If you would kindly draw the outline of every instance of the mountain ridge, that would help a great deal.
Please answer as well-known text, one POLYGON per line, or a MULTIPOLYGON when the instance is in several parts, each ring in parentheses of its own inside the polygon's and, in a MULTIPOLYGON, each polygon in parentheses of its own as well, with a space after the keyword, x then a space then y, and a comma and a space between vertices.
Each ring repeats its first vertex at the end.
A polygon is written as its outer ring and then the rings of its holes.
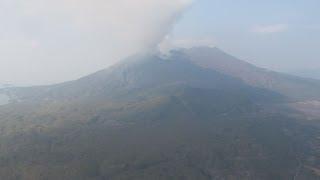
POLYGON ((188 61, 203 68, 212 70, 240 80, 251 86, 270 90, 279 93, 292 99, 298 101, 320 99, 318 91, 320 88, 320 81, 312 79, 298 77, 280 73, 255 66, 245 61, 240 60, 228 54, 217 48, 200 46, 195 48, 174 50, 169 53, 169 55, 155 55, 151 54, 143 55, 136 55, 128 58, 110 67, 76 80, 49 86, 39 86, 38 89, 54 89, 65 86, 69 84, 76 83, 83 81, 90 81, 90 77, 94 81, 95 77, 97 80, 99 75, 101 80, 113 71, 116 71, 126 66, 145 61, 150 61, 150 59, 163 59, 167 60, 174 59, 180 59, 183 61, 188 61), (306 90, 309 94, 303 94, 306 90))
POLYGON ((307 119, 304 115, 285 104, 292 101, 291 96, 286 97, 283 93, 252 85, 231 73, 221 72, 211 67, 203 67, 193 61, 198 57, 179 51, 167 56, 150 55, 134 56, 111 67, 77 80, 50 86, 15 88, 0 90, 1 94, 5 94, 12 98, 11 102, 0 107, 0 176, 8 180, 53 180, 57 179, 76 180, 133 180, 165 179, 205 180, 246 179, 265 180, 274 179, 288 180, 294 178, 316 180, 318 176, 316 170, 320 169, 318 156, 320 128, 318 119, 307 119))
POLYGON ((306 100, 320 99, 320 94, 318 93, 320 88, 320 81, 276 72, 261 68, 258 67, 229 55, 217 48, 201 47, 195 47, 197 48, 185 49, 182 51, 190 57, 191 61, 198 65, 206 68, 210 68, 229 75, 236 77, 253 86, 269 89, 290 97, 296 100, 306 100), (305 95, 304 92, 309 92, 305 95))

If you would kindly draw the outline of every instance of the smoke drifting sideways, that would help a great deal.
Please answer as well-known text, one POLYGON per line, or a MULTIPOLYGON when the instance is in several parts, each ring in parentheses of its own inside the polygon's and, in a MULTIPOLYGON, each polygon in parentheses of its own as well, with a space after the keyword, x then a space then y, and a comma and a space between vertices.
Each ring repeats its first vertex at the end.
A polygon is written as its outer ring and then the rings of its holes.
POLYGON ((131 54, 146 51, 151 51, 155 50, 160 42, 165 38, 184 11, 192 4, 191 0, 54 0, 30 0, 26 1, 12 0, 2 0, 0 3, 0 22, 2 27, 0 29, 0 83, 27 84, 50 84, 78 78, 82 76, 104 68, 131 54))

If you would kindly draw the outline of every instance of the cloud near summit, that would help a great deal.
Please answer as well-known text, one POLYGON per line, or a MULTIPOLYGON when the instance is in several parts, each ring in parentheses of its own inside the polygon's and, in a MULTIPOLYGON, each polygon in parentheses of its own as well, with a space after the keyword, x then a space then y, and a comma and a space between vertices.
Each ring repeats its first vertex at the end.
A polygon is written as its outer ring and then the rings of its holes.
POLYGON ((58 82, 79 77, 105 67, 113 63, 118 59, 125 57, 136 52, 148 50, 155 48, 171 30, 179 17, 190 4, 191 0, 53 0, 28 0, 24 1, 14 0, 2 0, 0 6, 0 22, 3 28, 0 29, 0 67, 2 67, 0 73, 0 82, 39 84, 47 83, 58 82))
POLYGON ((272 25, 267 25, 261 26, 263 25, 254 26, 251 31, 255 33, 264 34, 280 33, 283 32, 287 31, 289 27, 287 24, 274 24, 272 25))

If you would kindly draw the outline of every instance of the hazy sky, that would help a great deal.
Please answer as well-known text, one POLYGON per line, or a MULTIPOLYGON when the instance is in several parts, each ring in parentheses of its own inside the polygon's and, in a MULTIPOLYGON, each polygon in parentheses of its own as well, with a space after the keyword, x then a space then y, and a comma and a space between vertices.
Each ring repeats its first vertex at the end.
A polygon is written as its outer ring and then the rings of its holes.
POLYGON ((258 65, 280 71, 290 71, 298 69, 311 69, 320 68, 320 0, 198 0, 191 9, 184 14, 183 18, 177 25, 171 38, 182 41, 186 39, 193 41, 198 38, 200 43, 210 43, 238 57, 258 65))
POLYGON ((124 57, 136 52, 153 49, 164 40, 163 46, 176 45, 180 46, 203 45, 214 45, 236 56, 258 65, 280 71, 288 71, 297 69, 320 68, 319 58, 320 54, 320 10, 320 0, 270 0, 266 1, 240 0, 197 0, 190 6, 191 0, 23 0, 0 0, 0 83, 27 84, 44 84, 60 82, 77 78, 104 68, 124 57))
POLYGON ((104 68, 122 58, 142 50, 144 51, 156 47, 171 30, 185 8, 189 5, 190 0, 0 0, 0 83, 27 84, 41 84, 54 83, 78 78, 104 68))

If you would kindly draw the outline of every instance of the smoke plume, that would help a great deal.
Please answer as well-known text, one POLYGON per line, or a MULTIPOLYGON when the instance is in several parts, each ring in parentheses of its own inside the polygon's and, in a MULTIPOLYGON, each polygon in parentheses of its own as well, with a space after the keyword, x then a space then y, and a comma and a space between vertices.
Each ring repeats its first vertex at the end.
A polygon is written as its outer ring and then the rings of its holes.
POLYGON ((76 78, 106 67, 120 59, 137 52, 154 50, 170 31, 182 13, 191 2, 188 0, 53 0, 27 0, 23 1, 15 0, 2 0, 0 3, 0 21, 1 25, 0 32, 0 82, 7 83, 39 84, 59 82, 76 78))

